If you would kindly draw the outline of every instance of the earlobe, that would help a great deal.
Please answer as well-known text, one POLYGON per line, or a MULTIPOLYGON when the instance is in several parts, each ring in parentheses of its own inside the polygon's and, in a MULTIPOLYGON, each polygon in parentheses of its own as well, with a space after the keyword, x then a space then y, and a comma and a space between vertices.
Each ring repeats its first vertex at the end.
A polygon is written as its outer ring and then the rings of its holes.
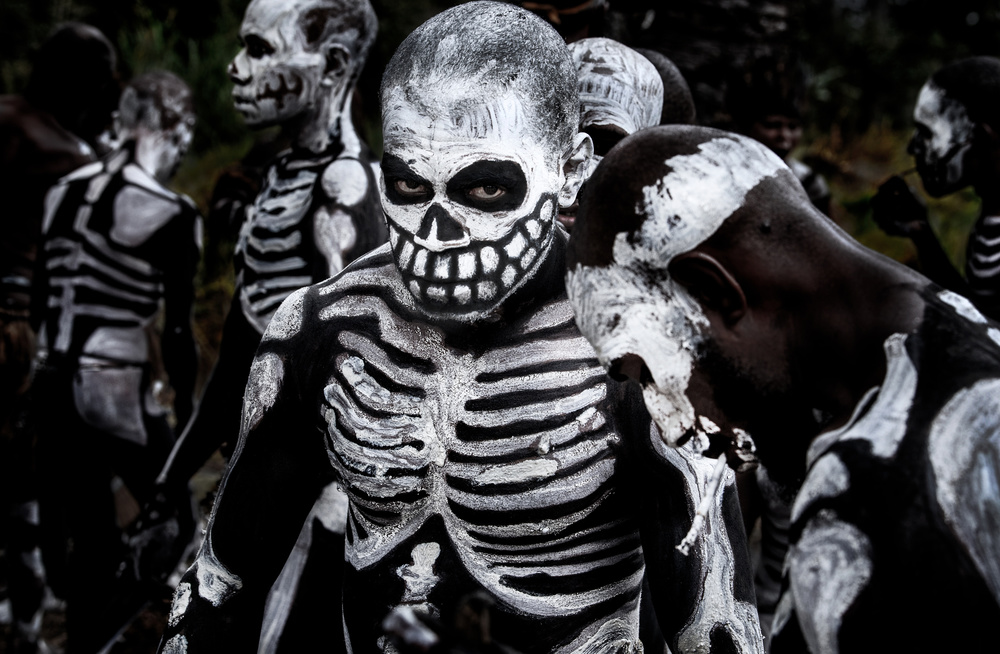
POLYGON ((581 132, 576 135, 573 145, 563 166, 564 183, 559 195, 559 207, 566 208, 572 206, 576 200, 579 189, 591 171, 591 163, 593 156, 593 143, 590 136, 581 132))
POLYGON ((727 327, 733 327, 747 312, 747 301, 742 287, 726 267, 712 256, 698 251, 694 251, 675 257, 669 266, 669 273, 672 278, 686 288, 707 312, 715 312, 727 327))

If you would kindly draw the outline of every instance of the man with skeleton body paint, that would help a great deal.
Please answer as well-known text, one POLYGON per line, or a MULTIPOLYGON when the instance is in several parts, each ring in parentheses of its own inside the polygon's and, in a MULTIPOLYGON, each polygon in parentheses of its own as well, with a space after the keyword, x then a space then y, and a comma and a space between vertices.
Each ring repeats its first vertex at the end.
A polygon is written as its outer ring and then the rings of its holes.
POLYGON ((568 292, 582 330, 606 366, 639 382, 649 409, 669 445, 699 439, 733 450, 749 431, 771 478, 799 491, 792 506, 791 541, 770 651, 822 654, 899 651, 994 651, 1000 599, 1000 330, 962 297, 936 287, 915 272, 859 245, 816 210, 791 171, 768 148, 748 138, 706 128, 665 127, 648 130, 622 141, 594 172, 569 247, 568 292))
POLYGON ((265 595, 287 556, 303 519, 331 468, 349 497, 343 620, 349 652, 394 652, 380 625, 390 611, 403 608, 451 626, 461 598, 482 591, 495 605, 490 618, 494 639, 521 652, 638 652, 638 604, 644 568, 650 579, 659 621, 673 651, 761 651, 745 545, 732 480, 714 494, 710 528, 689 557, 675 551, 706 488, 706 465, 694 453, 652 449, 659 440, 637 397, 607 377, 576 328, 561 282, 566 234, 556 222, 557 207, 571 204, 590 160, 591 139, 578 131, 579 104, 574 66, 558 34, 534 16, 508 4, 477 2, 450 9, 424 24, 403 41, 381 82, 385 149, 382 190, 391 243, 352 264, 335 279, 296 292, 281 306, 264 335, 248 384, 241 439, 220 491, 202 551, 177 588, 162 652, 247 651, 255 647, 265 595))
POLYGON ((969 297, 983 313, 996 321, 1000 318, 1000 183, 1000 59, 993 57, 974 57, 955 62, 935 72, 921 89, 914 110, 916 129, 908 147, 927 193, 934 197, 944 197, 971 185, 982 201, 981 214, 968 238, 964 279, 949 260, 928 221, 927 210, 913 195, 901 177, 894 176, 881 186, 872 203, 875 220, 888 234, 910 238, 916 247, 923 273, 939 284, 969 297))
POLYGON ((248 6, 241 29, 242 48, 229 66, 235 106, 252 128, 280 125, 292 143, 291 149, 281 154, 267 172, 264 185, 244 219, 236 250, 236 292, 224 331, 220 357, 197 411, 161 476, 161 482, 171 486, 185 483, 219 445, 237 438, 239 408, 253 354, 268 323, 281 302, 296 289, 335 275, 351 260, 387 239, 368 148, 359 139, 349 115, 354 88, 377 29, 377 20, 369 3, 343 0, 255 0, 248 6))
MULTIPOLYGON (((229 66, 235 107, 254 129, 280 124, 292 148, 281 154, 268 170, 261 191, 247 211, 236 248, 236 292, 224 330, 220 356, 193 420, 184 431, 158 481, 168 494, 185 483, 223 442, 234 443, 238 435, 240 406, 254 352, 267 325, 280 303, 297 289, 335 275, 353 259, 387 240, 370 152, 355 132, 350 113, 354 89, 377 31, 377 19, 368 0, 254 0, 248 5, 240 32, 243 47, 229 66)), ((292 638, 311 639, 307 626, 317 623, 306 615, 325 609, 339 611, 339 594, 324 593, 327 605, 302 585, 338 584, 339 571, 319 570, 326 558, 309 555, 319 547, 338 547, 343 539, 345 498, 332 483, 322 492, 304 525, 301 538, 269 601, 261 651, 271 652, 279 647, 297 649, 292 638), (301 628, 285 630, 291 615, 301 628)))
POLYGON ((150 388, 151 345, 149 331, 165 304, 162 353, 176 396, 174 407, 180 420, 190 413, 197 356, 191 331, 193 280, 200 254, 201 217, 189 199, 175 194, 165 187, 190 143, 194 118, 190 90, 177 76, 162 72, 143 75, 130 82, 122 94, 117 121, 123 145, 100 161, 82 167, 56 183, 46 198, 42 249, 36 271, 32 318, 41 322, 37 368, 32 394, 34 420, 37 426, 41 522, 44 533, 63 538, 58 556, 68 559, 67 629, 71 651, 96 651, 103 643, 95 642, 98 617, 108 604, 121 552, 121 532, 114 515, 111 479, 117 474, 140 503, 151 497, 153 482, 173 443, 173 434, 150 388))

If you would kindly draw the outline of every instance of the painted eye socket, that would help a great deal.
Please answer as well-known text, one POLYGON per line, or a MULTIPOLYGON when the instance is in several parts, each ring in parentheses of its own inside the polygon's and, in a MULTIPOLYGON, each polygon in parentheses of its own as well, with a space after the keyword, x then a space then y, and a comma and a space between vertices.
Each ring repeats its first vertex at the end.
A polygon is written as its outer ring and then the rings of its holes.
POLYGON ((427 185, 422 183, 404 179, 394 181, 394 189, 403 199, 416 200, 428 195, 430 191, 427 185))
POLYGON ((507 190, 501 186, 495 185, 483 185, 466 190, 466 194, 472 199, 479 202, 490 202, 499 200, 507 194, 507 190))
POLYGON ((257 35, 249 34, 243 39, 245 47, 247 51, 247 55, 252 58, 257 59, 273 54, 275 50, 267 41, 257 35))

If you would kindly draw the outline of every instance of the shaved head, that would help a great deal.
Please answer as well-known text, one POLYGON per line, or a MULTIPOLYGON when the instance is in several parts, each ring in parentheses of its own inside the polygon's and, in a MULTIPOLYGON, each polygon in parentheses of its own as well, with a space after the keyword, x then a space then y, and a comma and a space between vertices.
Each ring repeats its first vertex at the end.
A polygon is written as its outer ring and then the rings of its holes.
POLYGON ((608 368, 629 355, 641 357, 651 377, 643 385, 644 398, 665 439, 674 446, 694 433, 710 432, 712 426, 700 423, 686 394, 696 360, 703 354, 709 323, 697 299, 667 273, 673 259, 709 241, 733 215, 743 212, 776 180, 793 191, 792 203, 808 202, 790 171, 773 152, 752 139, 707 128, 684 126, 666 126, 647 129, 622 141, 598 167, 581 202, 581 210, 569 244, 567 287, 582 332, 594 346, 602 363, 608 368))
POLYGON ((495 2, 470 2, 442 12, 413 31, 399 47, 387 66, 382 80, 381 94, 386 137, 391 138, 394 131, 407 129, 405 123, 385 121, 386 116, 403 103, 429 116, 449 116, 458 127, 463 125, 470 136, 480 136, 489 130, 496 118, 490 107, 484 106, 483 98, 506 98, 512 96, 520 100, 523 115, 515 118, 529 123, 533 136, 552 146, 560 156, 571 146, 578 131, 579 107, 576 71, 565 44, 555 30, 535 15, 516 6, 495 2))

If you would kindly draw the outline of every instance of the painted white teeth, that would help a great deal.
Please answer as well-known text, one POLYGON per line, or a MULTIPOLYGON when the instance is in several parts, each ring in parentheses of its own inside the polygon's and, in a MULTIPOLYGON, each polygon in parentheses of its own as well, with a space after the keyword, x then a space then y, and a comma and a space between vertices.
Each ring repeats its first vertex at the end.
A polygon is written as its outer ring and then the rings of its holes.
POLYGON ((411 280, 408 285, 411 293, 414 297, 418 299, 422 298, 422 290, 419 284, 415 280, 411 280))
POLYGON ((412 272, 415 276, 424 277, 426 274, 426 269, 428 254, 426 250, 421 249, 417 251, 412 272))
POLYGON ((538 220, 532 219, 525 226, 532 240, 538 240, 541 234, 541 225, 538 220))
POLYGON ((504 248, 507 254, 511 258, 516 258, 520 257, 526 245, 526 241, 520 232, 516 232, 510 242, 504 248))
POLYGON ((440 303, 446 302, 448 298, 447 291, 443 286, 431 285, 426 290, 427 296, 429 300, 440 303))
POLYGON ((539 215, 544 221, 549 222, 554 216, 554 206, 551 200, 546 200, 543 206, 539 215))
POLYGON ((449 278, 450 274, 452 258, 449 254, 439 254, 435 263, 434 274, 435 278, 444 280, 449 278))
POLYGON ((474 252, 467 252, 459 255, 458 258, 458 278, 465 280, 471 279, 475 276, 476 266, 476 256, 474 252))
POLYGON ((491 274, 496 271, 499 263, 499 259, 498 254, 494 248, 490 246, 486 246, 480 250, 480 259, 484 274, 491 274))
POLYGON ((495 296, 497 291, 496 286, 493 282, 484 281, 478 283, 476 286, 478 300, 483 301, 491 301, 495 296))
POLYGON ((412 242, 406 241, 401 248, 399 256, 399 266, 401 270, 408 270, 414 253, 414 246, 412 242))
POLYGON ((458 285, 454 288, 453 295, 454 299, 460 304, 468 304, 471 299, 471 287, 466 285, 458 285))
POLYGON ((517 277, 518 273, 514 266, 508 265, 503 272, 501 276, 501 279, 505 287, 509 287, 513 284, 517 277))
POLYGON ((537 256, 537 250, 534 248, 530 248, 521 259, 521 264, 522 270, 527 270, 534 261, 537 256))

